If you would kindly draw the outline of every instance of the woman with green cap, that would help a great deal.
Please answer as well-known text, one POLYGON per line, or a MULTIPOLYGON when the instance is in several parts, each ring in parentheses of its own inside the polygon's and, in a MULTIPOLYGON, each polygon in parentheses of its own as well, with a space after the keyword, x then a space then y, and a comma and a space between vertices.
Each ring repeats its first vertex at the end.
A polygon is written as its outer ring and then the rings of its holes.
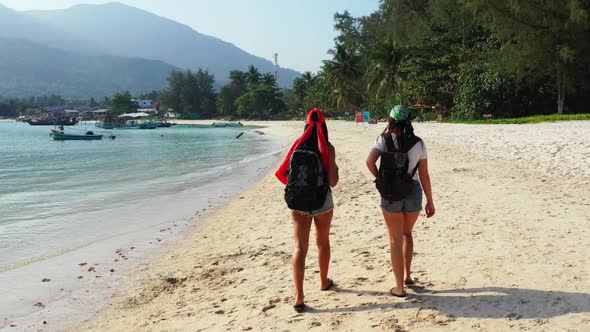
POLYGON ((396 287, 389 290, 391 295, 399 297, 407 296, 403 285, 413 285, 414 281, 411 275, 411 264, 413 252, 413 245, 412 230, 422 208, 422 192, 424 191, 427 201, 425 207, 426 216, 430 219, 435 213, 427 161, 427 151, 423 141, 414 134, 410 119, 411 112, 405 105, 396 105, 391 111, 387 126, 383 132, 377 139, 366 161, 368 169, 376 179, 375 182, 381 195, 381 207, 388 230, 390 242, 390 249, 391 261, 396 282, 396 287), (375 164, 381 158, 379 169, 375 164))

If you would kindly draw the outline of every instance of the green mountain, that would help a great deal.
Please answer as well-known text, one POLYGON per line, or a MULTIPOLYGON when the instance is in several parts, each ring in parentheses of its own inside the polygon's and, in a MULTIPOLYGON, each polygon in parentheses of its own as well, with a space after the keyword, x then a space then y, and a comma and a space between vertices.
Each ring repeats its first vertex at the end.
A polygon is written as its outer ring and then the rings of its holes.
POLYGON ((20 97, 56 94, 69 98, 79 98, 111 96, 114 92, 127 90, 133 93, 140 93, 163 88, 167 85, 166 78, 169 72, 177 68, 163 62, 159 61, 111 56, 90 56, 49 47, 20 39, 12 39, 0 38, 0 96, 16 96, 20 97))
POLYGON ((76 34, 70 33, 57 27, 52 25, 24 12, 18 12, 8 8, 0 4, 0 38, 17 39, 23 39, 60 49, 74 50, 85 53, 91 53, 97 51, 97 46, 85 40, 76 34))
MULTIPOLYGON (((149 63, 142 59, 156 60, 161 62, 150 62, 158 67, 151 70, 151 74, 160 73, 164 67, 164 62, 181 69, 206 69, 214 75, 218 86, 227 82, 229 71, 235 69, 246 70, 249 65, 257 66, 261 73, 274 72, 274 66, 270 61, 250 54, 229 43, 216 38, 199 33, 187 26, 136 8, 118 3, 109 3, 101 5, 78 5, 64 10, 19 12, 0 6, 0 49, 7 52, 1 56, 6 63, 0 64, 4 68, 10 68, 8 63, 20 62, 18 58, 7 59, 8 55, 17 56, 27 47, 49 48, 39 54, 28 73, 22 65, 19 72, 20 76, 15 78, 13 70, 10 75, 12 81, 7 81, 8 76, 0 75, 0 94, 26 94, 59 93, 49 87, 57 85, 65 88, 65 83, 55 83, 71 80, 72 69, 65 70, 63 78, 57 70, 52 73, 50 82, 31 82, 26 80, 37 76, 39 67, 59 67, 43 56, 53 54, 58 51, 65 52, 70 59, 91 56, 93 69, 99 67, 98 62, 102 63, 107 74, 120 71, 124 59, 115 57, 126 57, 129 68, 123 72, 129 75, 139 74, 134 70, 149 63), (118 63, 117 69, 108 70, 108 62, 118 63), (14 40, 26 41, 33 43, 26 46, 14 40), (41 91, 34 90, 39 86, 47 87, 41 91), (17 45, 21 45, 15 50, 8 49, 17 45)), ((146 74, 135 77, 128 76, 114 88, 124 86, 126 90, 134 91, 143 89, 147 85, 155 87, 164 82, 167 72, 161 78, 146 74), (149 75, 151 80, 142 82, 149 75), (142 85, 134 85, 141 81, 142 85)), ((92 86, 94 81, 84 80, 87 85, 77 86, 76 92, 67 92, 66 88, 58 91, 65 91, 64 95, 93 95, 107 89, 92 86)), ((279 73, 279 86, 289 87, 294 79, 302 74, 282 67, 279 73)), ((104 73, 91 73, 92 68, 78 68, 77 73, 81 70, 94 77, 99 77, 104 73)), ((84 63, 83 59, 74 63, 84 63)), ((111 81, 116 82, 116 74, 111 81)))

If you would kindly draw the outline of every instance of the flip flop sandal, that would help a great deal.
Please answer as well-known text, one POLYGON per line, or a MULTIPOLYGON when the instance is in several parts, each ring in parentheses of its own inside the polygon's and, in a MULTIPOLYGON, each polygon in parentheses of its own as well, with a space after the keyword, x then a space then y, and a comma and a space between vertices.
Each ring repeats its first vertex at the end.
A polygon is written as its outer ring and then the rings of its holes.
POLYGON ((405 280, 404 283, 405 285, 412 286, 416 284, 414 280, 405 280))
POLYGON ((393 296, 401 298, 405 298, 407 295, 407 293, 401 294, 397 294, 392 291, 395 289, 391 288, 393 289, 390 289, 389 293, 393 296))
POLYGON ((297 305, 293 305, 293 309, 298 313, 302 313, 306 308, 306 305, 303 303, 297 305))
POLYGON ((319 290, 324 291, 325 291, 329 290, 335 285, 332 279, 328 278, 328 286, 319 290))

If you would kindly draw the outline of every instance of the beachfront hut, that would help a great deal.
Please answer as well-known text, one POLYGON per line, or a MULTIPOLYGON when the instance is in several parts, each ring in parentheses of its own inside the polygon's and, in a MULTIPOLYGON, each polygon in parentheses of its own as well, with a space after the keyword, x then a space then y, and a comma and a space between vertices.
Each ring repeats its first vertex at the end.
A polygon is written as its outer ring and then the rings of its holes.
POLYGON ((420 103, 416 103, 410 107, 415 115, 416 120, 419 122, 426 120, 430 120, 432 116, 429 116, 429 114, 433 114, 433 106, 428 105, 420 103))
POLYGON ((449 119, 451 116, 451 114, 449 110, 443 106, 439 104, 438 103, 435 107, 435 110, 437 114, 437 120, 439 121, 443 121, 449 119))
POLYGON ((90 111, 83 114, 83 119, 86 120, 94 120, 103 119, 107 114, 108 110, 106 109, 99 109, 91 111, 90 111))
POLYGON ((416 110, 415 112, 417 120, 433 121, 434 120, 439 121, 443 121, 449 118, 450 114, 448 110, 440 104, 437 104, 432 106, 420 103, 417 103, 409 108, 416 110))

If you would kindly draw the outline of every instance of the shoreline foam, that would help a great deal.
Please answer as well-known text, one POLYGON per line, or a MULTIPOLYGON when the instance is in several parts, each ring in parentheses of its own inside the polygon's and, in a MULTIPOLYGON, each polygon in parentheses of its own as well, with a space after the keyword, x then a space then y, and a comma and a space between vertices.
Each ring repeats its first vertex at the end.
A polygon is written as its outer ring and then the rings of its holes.
POLYGON ((0 301, 0 330, 9 329, 15 324, 20 330, 33 330, 42 329, 46 331, 61 330, 73 322, 89 318, 117 288, 152 257, 167 251, 172 243, 187 236, 199 221, 254 184, 265 174, 268 164, 277 159, 278 148, 282 143, 278 137, 269 142, 269 151, 232 165, 231 173, 237 175, 237 179, 230 179, 227 172, 213 182, 164 197, 154 198, 152 203, 146 202, 146 208, 150 208, 149 204, 165 205, 168 210, 172 212, 167 215, 155 214, 151 217, 153 221, 142 227, 119 233, 46 257, 14 266, 0 272, 0 291, 3 295, 0 301), (41 324, 45 321, 52 324, 41 324), (177 208, 183 211, 174 211, 177 208))

